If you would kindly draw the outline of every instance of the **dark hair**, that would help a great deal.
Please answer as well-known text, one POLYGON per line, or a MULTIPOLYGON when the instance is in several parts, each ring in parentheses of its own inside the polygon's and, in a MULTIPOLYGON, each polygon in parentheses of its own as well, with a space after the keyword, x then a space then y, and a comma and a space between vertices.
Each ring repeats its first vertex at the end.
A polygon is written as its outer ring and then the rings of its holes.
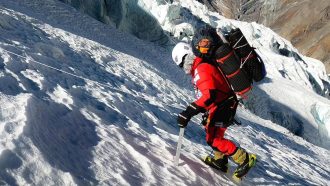
POLYGON ((196 30, 192 40, 192 48, 194 55, 199 57, 204 58, 212 57, 214 53, 215 49, 216 49, 223 44, 223 42, 218 34, 217 35, 216 29, 208 25, 206 25, 196 30), (202 54, 198 49, 198 44, 201 39, 207 39, 211 41, 211 43, 210 48, 207 54, 202 54))

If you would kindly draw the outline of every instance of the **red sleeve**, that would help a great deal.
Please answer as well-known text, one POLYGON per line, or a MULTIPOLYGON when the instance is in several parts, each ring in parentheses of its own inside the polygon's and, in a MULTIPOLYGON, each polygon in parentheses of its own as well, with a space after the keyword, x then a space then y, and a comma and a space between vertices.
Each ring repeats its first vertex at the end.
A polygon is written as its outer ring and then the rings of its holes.
POLYGON ((217 89, 215 84, 216 82, 212 74, 213 73, 213 69, 211 68, 209 64, 201 64, 196 68, 195 73, 194 79, 196 86, 199 91, 197 97, 198 95, 198 98, 194 103, 201 107, 205 109, 207 109, 213 106, 214 104, 214 100, 216 95, 212 94, 212 90, 213 90, 217 89))

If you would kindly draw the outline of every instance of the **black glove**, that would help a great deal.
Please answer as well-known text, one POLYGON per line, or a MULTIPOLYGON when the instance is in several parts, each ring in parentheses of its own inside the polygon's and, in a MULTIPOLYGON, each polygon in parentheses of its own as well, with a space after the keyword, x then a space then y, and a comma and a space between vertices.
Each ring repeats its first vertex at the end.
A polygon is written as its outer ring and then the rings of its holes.
POLYGON ((199 113, 203 110, 205 110, 201 107, 200 107, 194 103, 191 104, 187 107, 185 111, 182 112, 178 115, 177 120, 179 127, 183 127, 182 128, 186 127, 191 118, 199 113))

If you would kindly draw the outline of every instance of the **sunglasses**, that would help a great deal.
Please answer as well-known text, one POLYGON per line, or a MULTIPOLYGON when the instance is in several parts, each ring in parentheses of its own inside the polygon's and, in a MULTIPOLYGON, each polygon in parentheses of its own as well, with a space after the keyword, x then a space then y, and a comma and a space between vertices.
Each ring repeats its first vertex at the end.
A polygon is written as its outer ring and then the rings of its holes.
POLYGON ((198 43, 197 49, 203 54, 204 54, 208 53, 209 47, 210 49, 211 41, 208 39, 201 39, 198 43))

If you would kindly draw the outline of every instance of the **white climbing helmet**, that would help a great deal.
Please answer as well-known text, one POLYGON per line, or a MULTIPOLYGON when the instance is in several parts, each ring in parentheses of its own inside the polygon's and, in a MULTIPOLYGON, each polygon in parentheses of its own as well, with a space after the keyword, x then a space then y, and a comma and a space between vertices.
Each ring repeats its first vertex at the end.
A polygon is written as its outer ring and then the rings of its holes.
POLYGON ((175 63, 179 66, 183 65, 183 62, 182 64, 184 57, 185 57, 189 54, 192 54, 192 50, 191 46, 187 43, 183 42, 179 42, 179 44, 178 42, 174 48, 173 47, 172 54, 172 58, 175 63))

